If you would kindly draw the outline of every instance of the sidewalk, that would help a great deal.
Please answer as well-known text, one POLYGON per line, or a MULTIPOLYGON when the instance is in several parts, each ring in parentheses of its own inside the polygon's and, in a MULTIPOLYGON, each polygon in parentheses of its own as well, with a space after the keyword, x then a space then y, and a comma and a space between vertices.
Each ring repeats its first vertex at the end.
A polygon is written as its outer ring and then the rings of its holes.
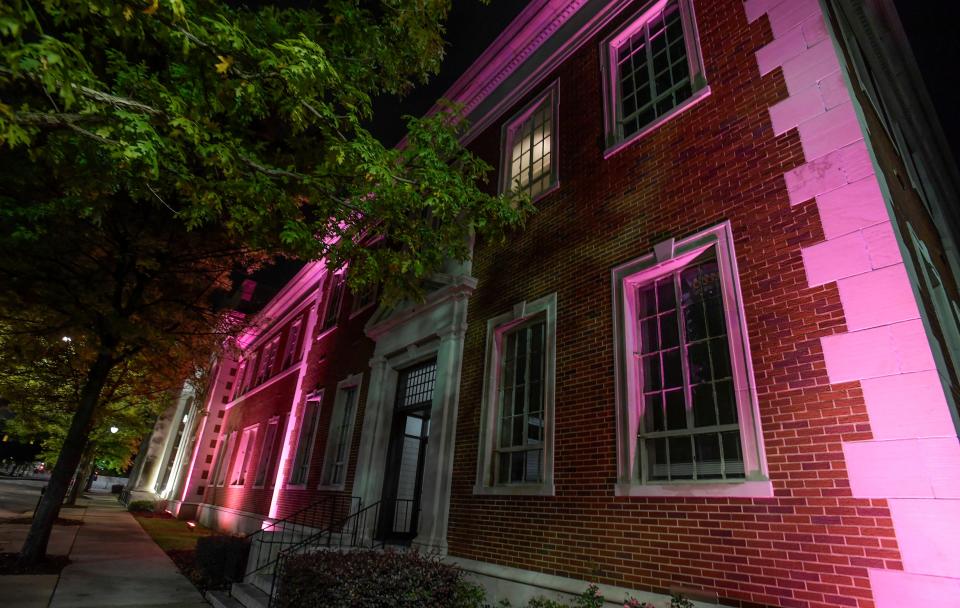
POLYGON ((95 495, 83 501, 87 508, 68 554, 72 562, 63 570, 48 602, 5 602, 5 608, 208 608, 209 606, 189 581, 177 571, 173 563, 145 532, 131 515, 118 504, 114 495, 95 495))

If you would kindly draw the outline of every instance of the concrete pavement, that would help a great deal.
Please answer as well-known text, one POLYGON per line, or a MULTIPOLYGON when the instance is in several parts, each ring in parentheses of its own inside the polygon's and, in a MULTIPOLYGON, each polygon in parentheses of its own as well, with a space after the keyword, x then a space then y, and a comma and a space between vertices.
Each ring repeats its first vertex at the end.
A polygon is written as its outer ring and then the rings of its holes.
MULTIPOLYGON (((87 508, 61 512, 63 517, 83 520, 82 526, 55 526, 50 554, 69 554, 71 562, 58 576, 41 575, 0 577, 3 608, 210 608, 197 590, 176 568, 173 563, 130 514, 118 503, 114 495, 94 494, 78 502, 87 508)), ((0 535, 7 534, 9 540, 0 539, 4 551, 17 551, 22 538, 27 526, 23 525, 0 524, 0 535)))

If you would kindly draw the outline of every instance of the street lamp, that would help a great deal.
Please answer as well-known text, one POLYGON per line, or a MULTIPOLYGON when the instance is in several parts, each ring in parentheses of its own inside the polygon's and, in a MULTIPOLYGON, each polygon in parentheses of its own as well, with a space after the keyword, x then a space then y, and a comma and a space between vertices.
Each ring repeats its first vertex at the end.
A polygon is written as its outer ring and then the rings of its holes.
POLYGON ((116 426, 111 426, 110 429, 109 429, 112 434, 116 434, 119 430, 120 429, 116 426))

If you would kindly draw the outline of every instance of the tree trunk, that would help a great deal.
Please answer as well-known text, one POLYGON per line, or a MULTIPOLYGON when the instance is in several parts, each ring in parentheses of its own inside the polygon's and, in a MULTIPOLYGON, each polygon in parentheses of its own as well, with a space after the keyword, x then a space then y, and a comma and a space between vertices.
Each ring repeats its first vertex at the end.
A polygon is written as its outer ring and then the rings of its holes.
POLYGON ((68 499, 64 504, 68 506, 72 506, 76 504, 77 499, 86 488, 94 463, 94 455, 89 447, 85 452, 78 467, 71 486, 68 499))
POLYGON ((18 565, 23 567, 36 565, 40 561, 45 558, 52 527, 57 517, 70 481, 75 472, 86 447, 93 417, 103 388, 110 372, 116 362, 110 354, 100 353, 88 371, 86 380, 80 396, 79 403, 45 492, 42 496, 33 517, 31 525, 18 559, 18 565))

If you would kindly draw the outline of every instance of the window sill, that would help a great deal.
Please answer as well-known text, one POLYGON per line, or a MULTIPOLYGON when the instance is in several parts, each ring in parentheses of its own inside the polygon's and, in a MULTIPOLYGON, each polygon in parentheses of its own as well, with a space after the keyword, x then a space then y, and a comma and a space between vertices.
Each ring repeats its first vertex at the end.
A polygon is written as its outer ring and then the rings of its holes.
POLYGON ((307 488, 305 483, 297 484, 292 484, 288 483, 284 485, 283 490, 306 490, 307 488))
POLYGON ((322 485, 317 486, 316 490, 320 491, 335 492, 342 492, 345 488, 345 484, 330 485, 326 485, 320 484, 322 485))
POLYGON ((555 496, 555 489, 553 483, 538 485, 523 485, 485 486, 475 485, 473 491, 473 495, 493 495, 516 496, 555 496))
POLYGON ((686 497, 742 497, 746 498, 767 497, 774 497, 774 492, 772 482, 768 480, 751 480, 740 482, 719 482, 646 485, 635 483, 618 483, 615 487, 615 496, 686 497))
POLYGON ((621 141, 616 142, 610 146, 604 151, 603 156, 605 160, 610 158, 620 151, 664 125, 710 95, 711 91, 710 86, 705 86, 694 93, 686 100, 636 133, 621 141))

